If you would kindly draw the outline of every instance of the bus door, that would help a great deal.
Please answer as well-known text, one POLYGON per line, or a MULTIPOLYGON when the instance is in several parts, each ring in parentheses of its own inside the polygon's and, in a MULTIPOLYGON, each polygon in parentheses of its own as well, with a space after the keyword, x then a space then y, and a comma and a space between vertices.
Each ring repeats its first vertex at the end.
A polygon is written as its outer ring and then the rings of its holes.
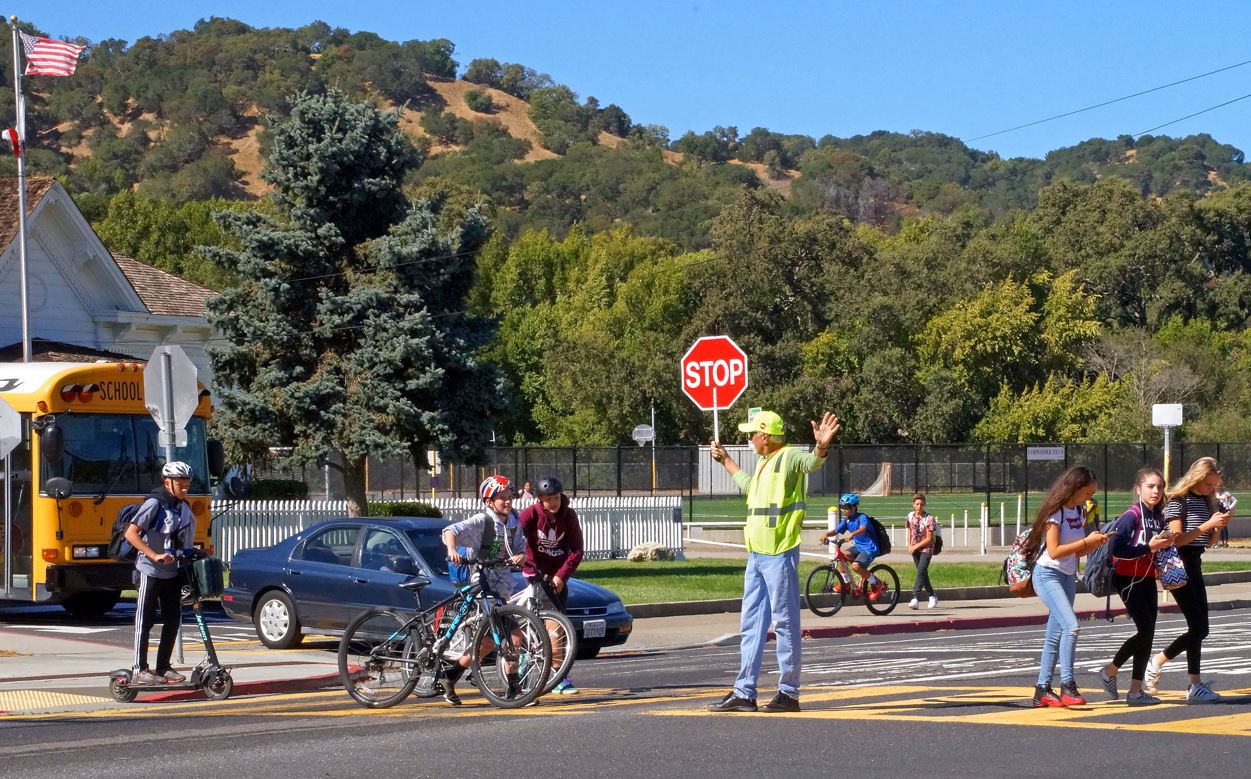
POLYGON ((0 526, 0 598, 28 600, 32 598, 32 583, 33 561, 31 473, 30 464, 30 419, 28 414, 22 414, 22 436, 20 442, 0 464, 3 468, 3 495, 4 511, 3 522, 0 526))

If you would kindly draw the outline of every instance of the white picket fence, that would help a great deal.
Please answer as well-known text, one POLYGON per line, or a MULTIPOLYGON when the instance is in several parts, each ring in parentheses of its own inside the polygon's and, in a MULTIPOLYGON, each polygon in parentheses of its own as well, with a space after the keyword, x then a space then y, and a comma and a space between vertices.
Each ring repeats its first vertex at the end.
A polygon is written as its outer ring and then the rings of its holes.
MULTIPOLYGON (((647 497, 588 497, 571 499, 571 505, 578 513, 583 533, 585 554, 588 559, 607 559, 623 557, 635 546, 644 542, 653 542, 671 548, 683 559, 683 545, 681 497, 647 497)), ((312 501, 214 501, 213 509, 212 541, 218 557, 227 563, 239 549, 269 546, 324 519, 346 516, 348 503, 344 500, 312 501)), ((482 502, 472 498, 441 498, 432 502, 447 519, 459 520, 481 510, 482 502)), ((517 501, 514 507, 521 511, 533 501, 517 501)))

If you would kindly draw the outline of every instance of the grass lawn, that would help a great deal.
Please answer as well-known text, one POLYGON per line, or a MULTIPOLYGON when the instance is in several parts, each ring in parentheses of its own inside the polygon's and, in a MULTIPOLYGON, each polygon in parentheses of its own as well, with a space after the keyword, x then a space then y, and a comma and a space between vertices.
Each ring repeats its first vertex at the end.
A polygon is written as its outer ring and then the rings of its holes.
MULTIPOLYGON (((585 561, 579 566, 577 577, 611 589, 628 605, 633 604, 738 598, 742 596, 744 561, 720 558, 692 558, 682 562, 657 562, 635 563, 622 560, 585 561)), ((999 585, 1000 562, 944 563, 940 559, 931 564, 930 577, 935 588, 999 585)), ((909 560, 901 558, 886 560, 900 577, 901 589, 910 593, 915 569, 909 560)), ((1251 570, 1251 561, 1222 561, 1205 563, 1204 571, 1251 570)), ((805 581, 809 571, 820 563, 815 560, 800 560, 801 583, 805 581)))

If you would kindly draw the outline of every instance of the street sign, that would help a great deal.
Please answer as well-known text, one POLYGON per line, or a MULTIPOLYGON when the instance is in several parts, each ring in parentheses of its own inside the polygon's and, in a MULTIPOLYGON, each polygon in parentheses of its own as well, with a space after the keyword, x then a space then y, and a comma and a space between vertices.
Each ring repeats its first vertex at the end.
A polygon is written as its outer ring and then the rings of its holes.
POLYGON ((145 405, 161 431, 160 444, 167 449, 167 457, 172 457, 172 448, 185 446, 187 439, 185 427, 199 403, 199 395, 196 367, 179 345, 157 346, 151 354, 144 372, 145 405))
POLYGON ((1183 408, 1182 404, 1153 404, 1152 411, 1153 426, 1166 428, 1181 426, 1183 421, 1183 408))
POLYGON ((653 426, 646 424, 640 424, 633 429, 632 434, 632 439, 636 441, 640 446, 647 442, 653 441, 655 437, 653 426))
POLYGON ((728 408, 736 402, 748 386, 748 357, 733 340, 725 336, 700 337, 681 360, 682 390, 702 411, 715 411, 728 408))
POLYGON ((0 397, 0 458, 7 457, 20 442, 22 438, 22 427, 20 415, 6 400, 0 397))

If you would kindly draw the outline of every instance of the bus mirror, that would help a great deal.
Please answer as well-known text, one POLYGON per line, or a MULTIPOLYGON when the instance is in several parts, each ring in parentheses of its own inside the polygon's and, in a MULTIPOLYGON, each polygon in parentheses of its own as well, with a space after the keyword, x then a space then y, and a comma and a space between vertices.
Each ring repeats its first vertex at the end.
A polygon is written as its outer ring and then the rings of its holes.
POLYGON ((54 419, 49 419, 39 432, 40 448, 43 460, 49 464, 59 466, 64 453, 64 441, 63 432, 56 424, 54 419))
POLYGON ((232 476, 224 482, 224 488, 228 497, 236 500, 240 500, 245 496, 246 490, 244 483, 238 476, 232 476))
POLYGON ((226 473, 225 450, 222 441, 218 440, 210 439, 207 443, 208 468, 210 476, 215 479, 219 479, 226 473))
POLYGON ((54 477, 47 480, 45 487, 45 492, 56 500, 64 500, 73 494, 73 484, 70 480, 60 477, 54 477))

